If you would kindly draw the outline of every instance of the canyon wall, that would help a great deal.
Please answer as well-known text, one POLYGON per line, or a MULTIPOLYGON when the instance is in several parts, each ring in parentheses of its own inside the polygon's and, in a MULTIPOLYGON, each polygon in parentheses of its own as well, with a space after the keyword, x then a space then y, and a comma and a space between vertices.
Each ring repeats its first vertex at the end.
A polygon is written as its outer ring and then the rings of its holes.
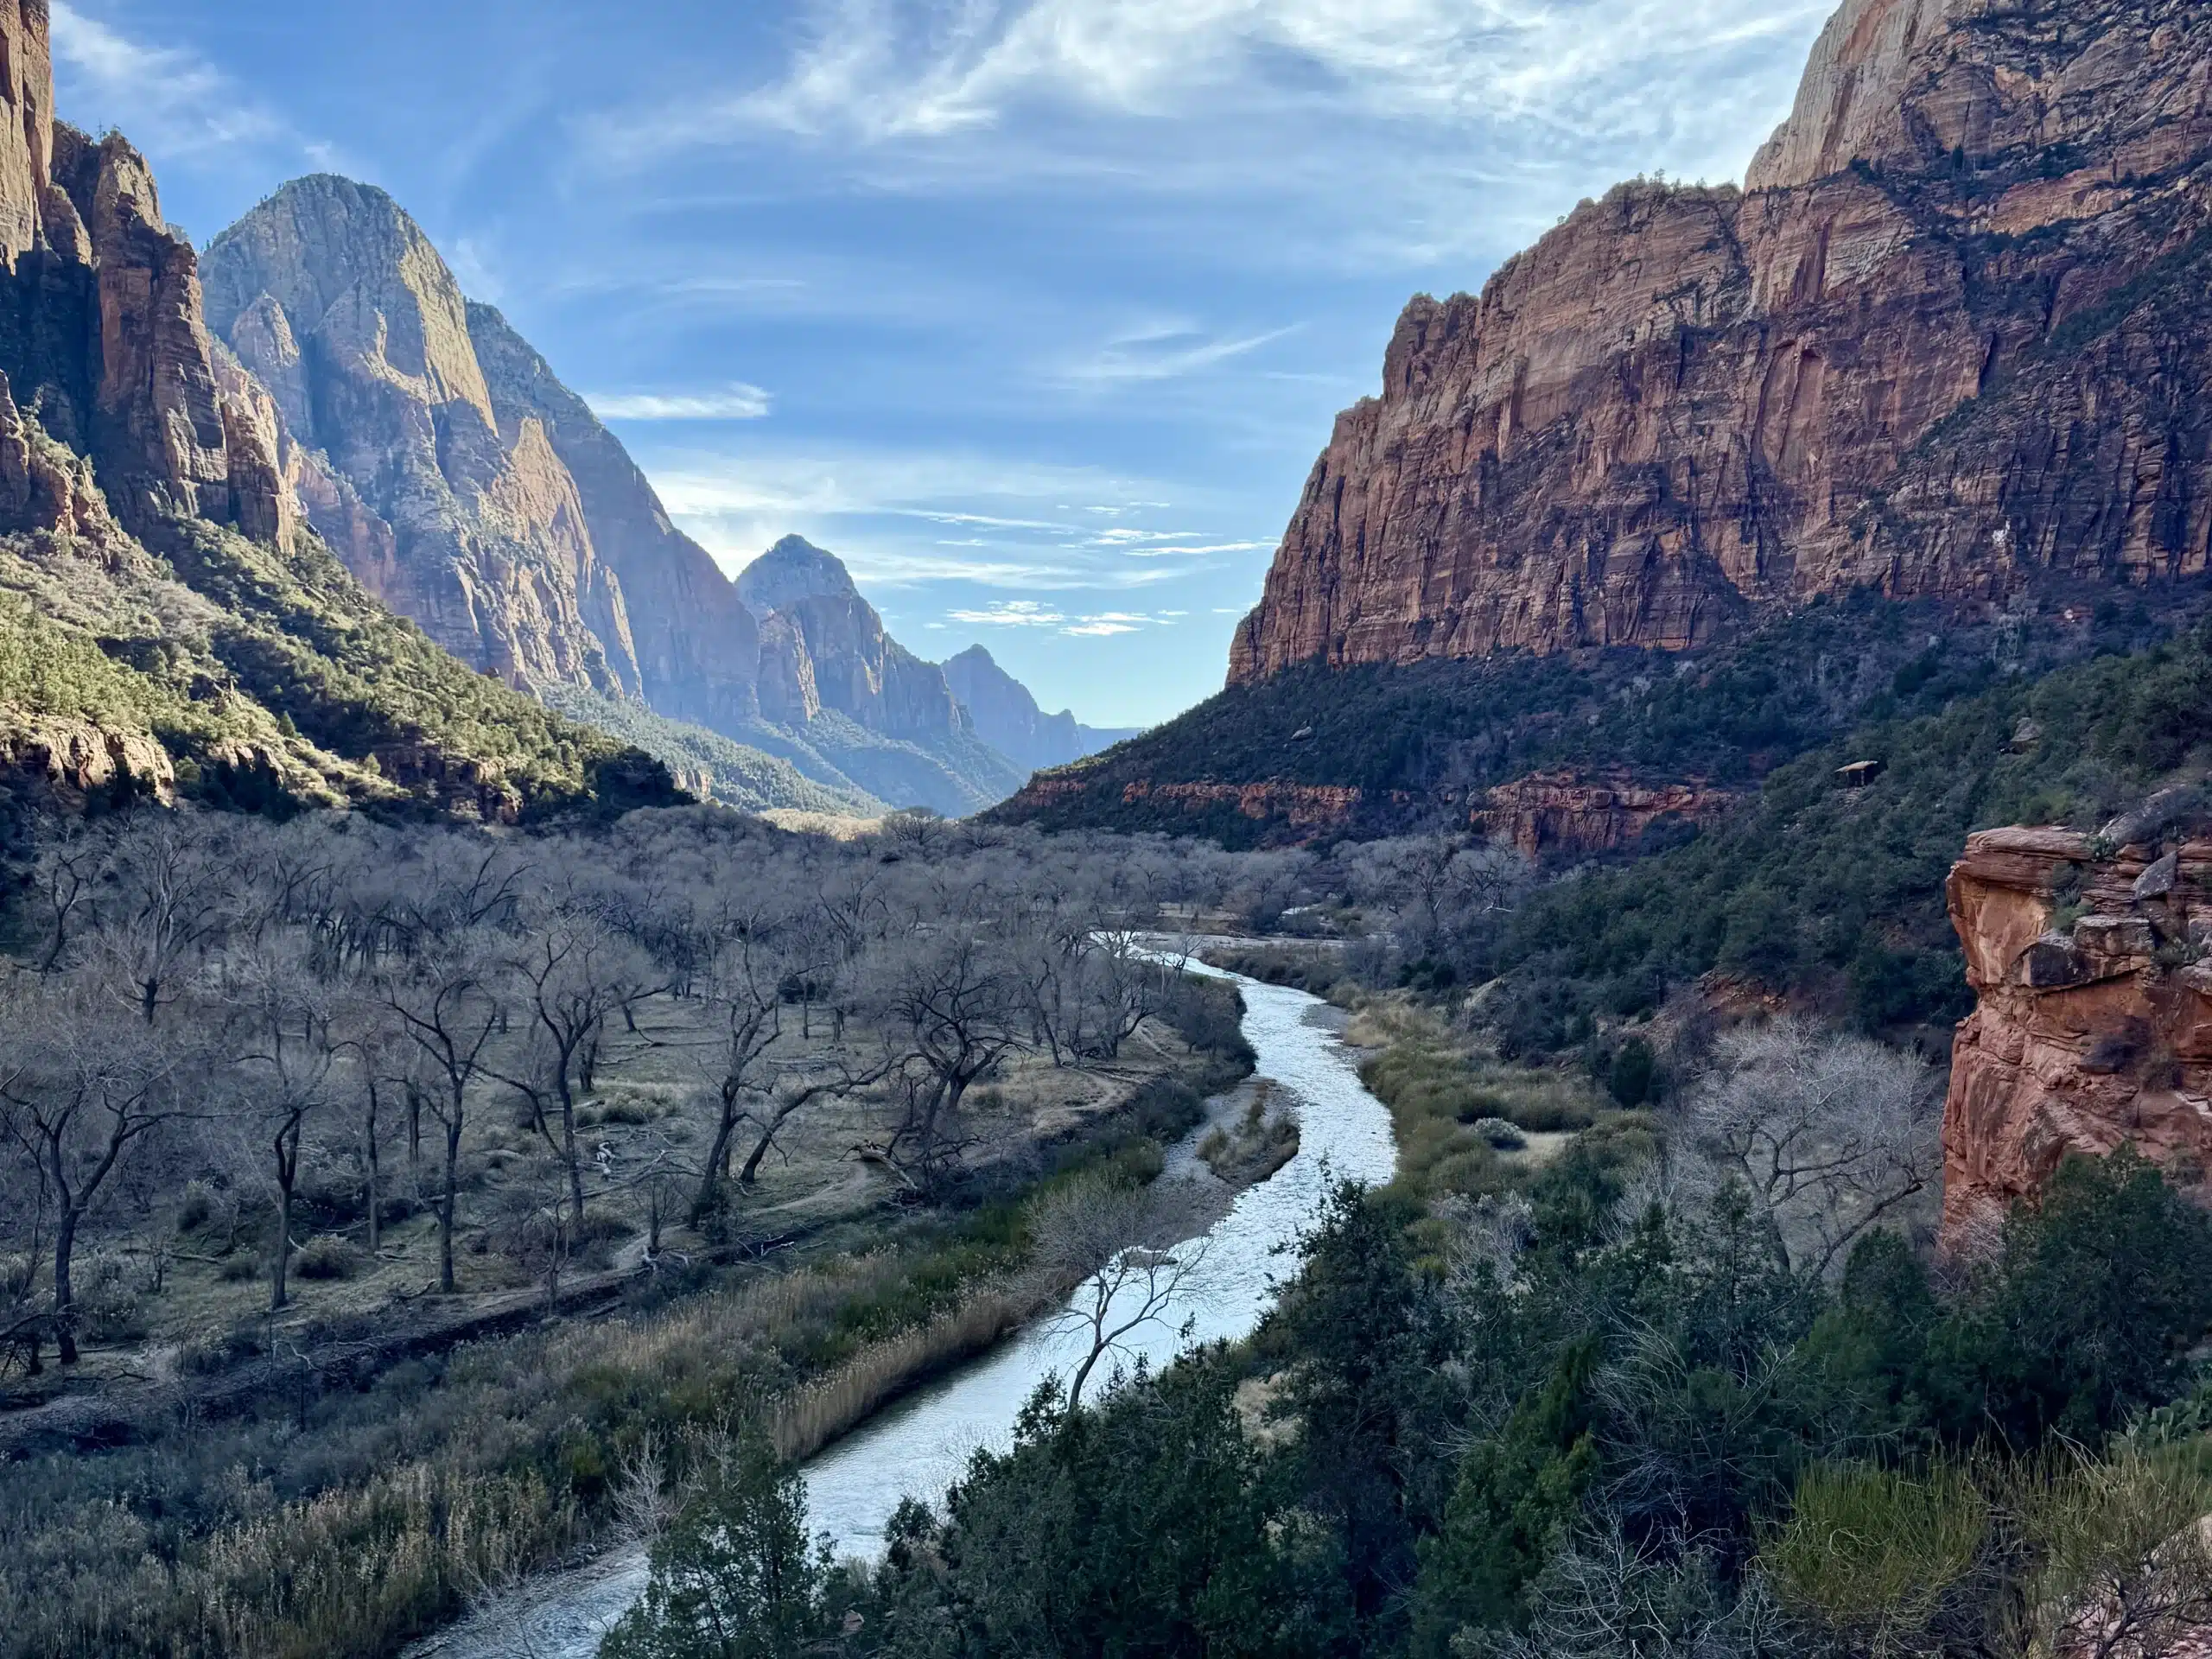
POLYGON ((613 696, 639 692, 641 678, 620 580, 601 553, 579 491, 535 410, 497 407, 471 333, 469 308, 451 271, 416 226, 384 193, 325 175, 291 182, 212 244, 206 258, 207 315, 249 371, 270 387, 293 441, 315 458, 294 469, 335 474, 298 491, 314 523, 365 586, 461 660, 528 690, 571 684, 613 696))
POLYGON ((2136 582, 2202 574, 2212 543, 2212 430, 2200 404, 2212 350, 2212 11, 2195 0, 2071 0, 2026 8, 1971 0, 1847 0, 1816 47, 1793 113, 1750 168, 1747 189, 1623 185, 1503 265, 1478 296, 1413 301, 1388 347, 1382 393, 1341 415, 1232 651, 1231 683, 1254 682, 1314 658, 1337 664, 1621 645, 1681 649, 1721 639, 1764 611, 1857 588, 1961 601, 2003 598, 2050 575, 2136 582))
POLYGON ((1953 1245, 1970 1245, 2017 1200, 2031 1196, 2069 1152, 2104 1154, 2128 1143, 2198 1185, 2212 1165, 2212 842, 2201 829, 2158 828, 2155 813, 2096 838, 2056 829, 2006 828, 1974 834, 1948 880, 1946 896, 1979 1005, 1958 1030, 1944 1122, 1944 1234, 1953 1245))

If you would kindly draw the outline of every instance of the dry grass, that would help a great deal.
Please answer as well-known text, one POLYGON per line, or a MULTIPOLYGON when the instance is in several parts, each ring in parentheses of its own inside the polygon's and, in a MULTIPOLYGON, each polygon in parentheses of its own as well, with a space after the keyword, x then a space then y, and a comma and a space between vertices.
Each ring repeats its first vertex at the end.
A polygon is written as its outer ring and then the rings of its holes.
POLYGON ((1040 1297, 1022 1295, 1002 1287, 986 1287, 963 1300, 955 1310, 893 1338, 871 1344, 830 1375, 781 1397, 771 1410, 771 1437, 779 1454, 791 1460, 804 1459, 917 1385, 987 1350, 1039 1311, 1040 1297))
POLYGON ((1605 1106, 1592 1085, 1579 1076, 1558 1071, 1514 1065, 1481 1051, 1433 1012, 1408 998, 1382 996, 1366 1001, 1347 1025, 1346 1041, 1373 1052, 1362 1067, 1362 1079, 1391 1112, 1400 1146, 1399 1186, 1422 1196, 1478 1196, 1502 1189, 1517 1166, 1551 1157, 1562 1140, 1596 1123, 1605 1106), (1519 1150, 1498 1150, 1482 1125, 1498 1119, 1525 1133, 1530 1144, 1519 1150))

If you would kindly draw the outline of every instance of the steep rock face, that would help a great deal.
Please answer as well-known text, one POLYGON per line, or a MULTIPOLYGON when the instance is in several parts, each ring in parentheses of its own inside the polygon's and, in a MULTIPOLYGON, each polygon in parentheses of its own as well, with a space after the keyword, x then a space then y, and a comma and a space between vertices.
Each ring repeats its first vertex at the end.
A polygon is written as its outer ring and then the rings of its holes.
POLYGON ((880 616, 859 593, 841 561, 797 536, 785 537, 739 575, 738 588, 747 606, 766 616, 761 634, 760 698, 763 714, 772 720, 801 727, 830 709, 870 731, 893 737, 927 739, 973 731, 942 670, 916 657, 888 635, 880 616))
POLYGON ((1255 608, 1232 645, 1231 683, 1251 682, 1312 658, 1341 664, 1606 645, 1688 648, 1729 632, 1753 613, 1859 587, 1949 600, 2001 598, 2050 573, 2135 582, 2202 574, 2212 553, 2212 429, 2197 392, 2212 372, 2212 325, 2201 305, 2212 261, 2212 12, 2190 0, 2074 0, 2005 8, 1974 0, 1849 0, 1821 37, 1793 113, 1737 191, 1623 186, 1503 266, 1479 296, 1413 302, 1387 352, 1382 395, 1346 411, 1309 480, 1255 608))
POLYGON ((197 259, 190 243, 168 228, 147 163, 118 133, 98 142, 54 119, 47 6, 39 0, 0 0, 0 363, 18 399, 37 404, 45 429, 98 462, 105 489, 125 523, 136 527, 165 513, 203 518, 273 543, 289 531, 273 453, 260 441, 255 422, 219 387, 211 341, 203 323, 197 259))
POLYGON ((753 614, 706 550, 676 528, 645 476, 582 400, 560 382, 543 359, 492 307, 470 302, 466 309, 469 331, 502 430, 536 422, 571 479, 594 546, 619 583, 644 695, 650 706, 664 715, 724 731, 740 729, 760 711, 754 687, 760 664, 759 631, 753 614))
POLYGON ((1624 776, 1592 779, 1563 772, 1538 774, 1490 789, 1470 817, 1471 825, 1497 842, 1511 845, 1530 857, 1593 855, 1634 849, 1654 825, 1667 822, 1698 826, 1725 815, 1736 803, 1733 794, 1691 783, 1643 784, 1624 776))
POLYGON ((955 696, 969 713, 978 735, 1026 771, 1034 772, 1067 765, 1136 734, 1134 730, 1101 730, 1079 724, 1070 709, 1047 715, 1027 688, 997 664, 986 649, 978 644, 949 659, 940 665, 955 696))
POLYGON ((323 481, 300 491, 310 518, 366 586, 458 657, 524 687, 576 686, 610 695, 636 694, 641 684, 620 580, 598 552, 579 490, 537 411, 510 403, 502 418, 474 345, 467 306, 450 270, 415 224, 384 193, 324 175, 290 183, 216 240, 206 256, 207 318, 251 372, 269 385, 295 441, 328 457, 328 471, 351 486, 351 497, 323 481), (391 545, 363 526, 362 506, 390 525, 391 545))
POLYGON ((1965 1244, 2016 1200, 2032 1195, 2069 1152, 2103 1154, 2131 1142, 2158 1162, 2212 1169, 2212 841, 2182 834, 2123 847, 2114 855, 2088 836, 2063 830, 2010 828, 1975 834, 1946 885, 1949 912, 1963 945, 1978 1007, 1959 1027, 1944 1122, 1946 1236, 1965 1244))
POLYGON ((0 0, 0 97, 6 107, 0 111, 0 257, 11 269, 20 256, 41 245, 52 186, 53 80, 48 0, 0 0))

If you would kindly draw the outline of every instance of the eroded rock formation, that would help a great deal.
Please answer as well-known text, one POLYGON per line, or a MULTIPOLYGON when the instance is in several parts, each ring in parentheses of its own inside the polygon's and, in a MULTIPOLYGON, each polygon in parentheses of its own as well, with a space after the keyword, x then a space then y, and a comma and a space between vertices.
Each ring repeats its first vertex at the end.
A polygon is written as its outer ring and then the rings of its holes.
POLYGON ((291 182, 210 245, 206 262, 207 318, 249 370, 270 387, 291 437, 306 451, 321 453, 351 493, 319 481, 298 491, 311 520, 370 589, 463 660, 529 689, 572 685, 616 696, 642 689, 621 582, 600 553, 578 488, 535 410, 497 407, 471 334, 469 308, 448 268, 416 226, 382 192, 324 175, 291 182), (361 520, 363 506, 390 526, 390 546, 361 520))
POLYGON ((1340 416, 1231 656, 1233 683, 1314 658, 1341 664, 1607 644, 1689 648, 1726 633, 1755 612, 1857 587, 1962 601, 2000 597, 2051 573, 2135 582, 2202 573, 2212 539, 2212 426, 2202 405, 2212 344, 2212 10, 2194 0, 2066 0, 2028 8, 1970 0, 1847 0, 1820 41, 1791 118, 1761 152, 1744 191, 1631 184, 1586 204, 1472 296, 1412 302, 1387 351, 1382 393, 1340 416))
POLYGON ((1571 772, 1548 772, 1498 785, 1486 791, 1482 805, 1471 814, 1471 824, 1497 843, 1510 844, 1530 857, 1596 855, 1635 849, 1652 826, 1670 823, 1688 826, 1702 825, 1723 815, 1736 804, 1732 793, 1691 783, 1644 785, 1625 776, 1593 779, 1571 772))
POLYGON ((2060 830, 2007 828, 1975 834, 1947 883, 1948 903, 1979 1003, 1957 1033, 1944 1122, 1946 1236, 1966 1243, 2015 1201, 2031 1195, 2069 1151, 2104 1154, 2126 1143, 2199 1182, 2212 1166, 2212 838, 2179 830, 2111 850, 2108 841, 2060 830))
POLYGON ((739 588, 748 607, 762 615, 760 698, 763 713, 770 719, 801 727, 830 710, 844 715, 868 730, 893 737, 929 739, 974 730, 940 668, 919 658, 889 636, 879 614, 859 593, 845 567, 834 556, 796 536, 785 537, 740 574, 739 588))

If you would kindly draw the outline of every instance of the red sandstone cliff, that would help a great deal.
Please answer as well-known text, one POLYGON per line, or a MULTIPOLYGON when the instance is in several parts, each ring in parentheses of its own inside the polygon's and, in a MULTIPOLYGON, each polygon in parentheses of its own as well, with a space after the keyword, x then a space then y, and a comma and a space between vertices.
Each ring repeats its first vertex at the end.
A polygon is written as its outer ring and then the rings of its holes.
POLYGON ((2212 365, 2212 10, 2197 0, 2069 0, 2028 8, 1970 0, 1847 0, 1816 48, 1793 114, 1751 168, 1746 191, 1624 185, 1503 265, 1478 296, 1411 303, 1387 352, 1382 391, 1340 416, 1231 654, 1231 683, 1254 681, 1314 658, 1341 664, 1609 644, 1686 648, 1716 638, 1752 611, 1865 585, 1899 596, 1994 597, 2053 572, 2133 581, 2203 572, 2212 537, 2212 431, 2198 404, 2212 365))
POLYGON ((1980 1006, 1959 1028, 1943 1128, 1946 1235, 1958 1243, 2036 1189, 2069 1151, 2105 1154, 2130 1141, 2158 1162, 2212 1170, 2212 840, 2175 837, 2132 845, 2100 857, 2103 844, 2068 830, 2012 828, 1975 834, 1948 880, 1947 897, 1980 1006))

